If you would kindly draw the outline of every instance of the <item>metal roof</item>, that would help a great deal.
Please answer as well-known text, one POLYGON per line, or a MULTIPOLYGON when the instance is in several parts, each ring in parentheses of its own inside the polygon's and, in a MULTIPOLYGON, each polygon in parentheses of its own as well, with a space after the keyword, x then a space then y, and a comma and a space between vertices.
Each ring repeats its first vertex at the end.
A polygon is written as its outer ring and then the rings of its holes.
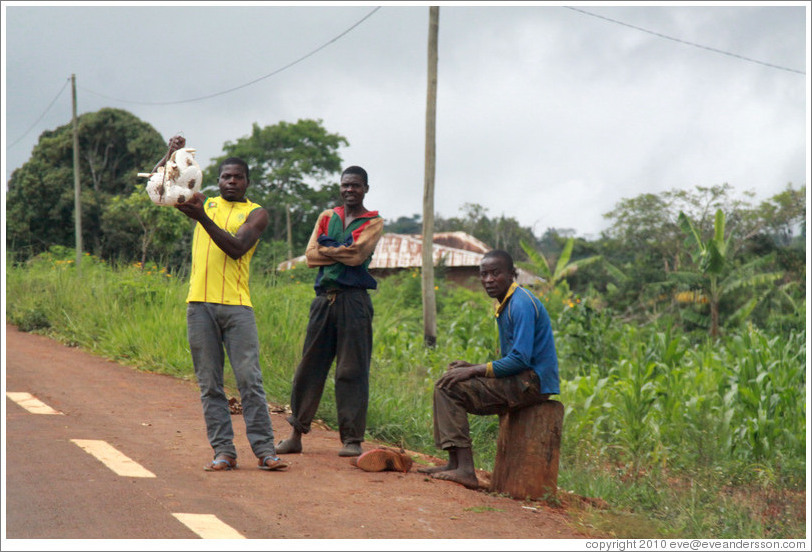
MULTIPOLYGON (((422 266, 422 252, 423 240, 422 235, 392 234, 384 234, 376 246, 370 268, 409 268, 422 266)), ((487 247, 476 239, 461 232, 436 234, 434 238, 432 258, 434 265, 442 264, 449 267, 478 266, 487 247), (443 243, 453 243, 464 247, 447 246, 443 243)))
MULTIPOLYGON (((385 233, 377 243, 369 269, 386 268, 409 268, 422 266, 422 235, 416 234, 405 234, 385 233)), ((491 249, 486 244, 463 232, 435 233, 434 240, 433 261, 435 265, 441 262, 446 266, 454 267, 469 266, 478 266, 484 253, 491 249)), ((284 270, 305 264, 305 255, 282 262, 277 266, 277 270, 284 270)))
MULTIPOLYGON (((443 232, 434 234, 433 245, 433 262, 436 267, 439 263, 447 267, 465 267, 478 268, 484 253, 492 249, 483 242, 464 232, 443 232)), ((378 242, 368 269, 385 269, 422 267, 422 234, 405 234, 385 233, 378 242)), ((297 266, 302 267, 307 265, 305 255, 282 262, 277 266, 277 270, 283 271, 297 266)), ((525 285, 538 282, 539 278, 521 269, 516 268, 519 274, 518 283, 525 285)))

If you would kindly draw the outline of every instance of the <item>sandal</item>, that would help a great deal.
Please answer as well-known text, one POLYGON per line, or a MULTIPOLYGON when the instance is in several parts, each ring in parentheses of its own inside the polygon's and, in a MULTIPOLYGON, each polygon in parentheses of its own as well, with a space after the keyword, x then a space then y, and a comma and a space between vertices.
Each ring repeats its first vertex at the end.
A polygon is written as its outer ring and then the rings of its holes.
POLYGON ((289 463, 282 460, 276 456, 268 455, 259 460, 259 468, 268 471, 279 471, 286 470, 290 465, 289 463))
POLYGON ((237 463, 235 458, 230 457, 226 455, 218 455, 214 460, 204 467, 204 471, 229 471, 237 468, 237 463))

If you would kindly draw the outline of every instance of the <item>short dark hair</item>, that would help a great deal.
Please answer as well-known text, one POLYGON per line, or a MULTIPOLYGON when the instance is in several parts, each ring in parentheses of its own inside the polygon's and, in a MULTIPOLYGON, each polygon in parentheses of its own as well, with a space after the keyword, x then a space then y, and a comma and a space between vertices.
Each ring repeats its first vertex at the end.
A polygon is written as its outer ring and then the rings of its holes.
POLYGON ((501 260, 505 263, 507 268, 509 272, 513 272, 515 270, 514 263, 512 256, 506 251, 502 250, 492 250, 485 253, 483 257, 483 260, 487 258, 496 258, 501 260))
POLYGON ((218 177, 222 171, 224 166, 229 165, 237 165, 241 166, 244 170, 245 174, 247 180, 250 180, 249 169, 248 165, 243 159, 236 157, 229 157, 220 163, 218 171, 218 177))
POLYGON ((346 174, 354 174, 359 175, 363 178, 365 186, 368 186, 368 176, 366 171, 362 167, 353 165, 346 168, 342 173, 342 178, 346 174))

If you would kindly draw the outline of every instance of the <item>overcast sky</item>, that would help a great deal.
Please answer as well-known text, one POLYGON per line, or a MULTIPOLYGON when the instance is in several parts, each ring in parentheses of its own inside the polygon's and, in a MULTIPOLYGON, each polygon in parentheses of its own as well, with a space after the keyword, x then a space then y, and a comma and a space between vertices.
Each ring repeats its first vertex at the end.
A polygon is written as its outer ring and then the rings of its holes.
MULTIPOLYGON (((576 3, 524 3, 470 6, 440 2, 435 212, 444 217, 459 216, 464 202, 485 205, 489 217, 511 216, 541 236, 547 228, 569 229, 593 239, 609 224, 604 215, 621 200, 644 193, 729 183, 738 194, 753 190, 759 202, 792 185, 806 185, 809 172, 809 2, 707 5, 576 3)), ((28 159, 40 133, 71 122, 70 75, 76 74, 79 114, 110 107, 125 109, 154 126, 165 139, 181 131, 203 167, 222 152, 223 143, 248 135, 254 122, 262 126, 305 118, 321 119, 327 130, 347 137, 350 145, 340 151, 345 165, 357 164, 367 168, 371 182, 365 205, 390 220, 422 213, 427 75, 428 4, 402 3, 363 4, 326 5, 249 3, 208 6, 180 2, 174 8, 138 2, 127 5, 3 2, 4 170, 6 179, 28 159), (326 44, 324 48, 283 70, 288 65, 326 44), (257 83, 219 94, 259 79, 257 83)))

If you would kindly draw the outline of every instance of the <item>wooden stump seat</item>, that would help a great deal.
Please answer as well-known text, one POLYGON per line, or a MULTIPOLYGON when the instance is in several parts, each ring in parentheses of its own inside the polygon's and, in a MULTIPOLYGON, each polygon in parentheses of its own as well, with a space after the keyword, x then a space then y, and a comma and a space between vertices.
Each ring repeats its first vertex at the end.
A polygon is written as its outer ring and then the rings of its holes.
POLYGON ((561 402, 550 400, 539 404, 508 412, 499 416, 499 431, 495 464, 491 482, 491 491, 506 494, 517 499, 542 499, 556 496, 559 464, 560 448, 563 424, 564 408, 561 402))

